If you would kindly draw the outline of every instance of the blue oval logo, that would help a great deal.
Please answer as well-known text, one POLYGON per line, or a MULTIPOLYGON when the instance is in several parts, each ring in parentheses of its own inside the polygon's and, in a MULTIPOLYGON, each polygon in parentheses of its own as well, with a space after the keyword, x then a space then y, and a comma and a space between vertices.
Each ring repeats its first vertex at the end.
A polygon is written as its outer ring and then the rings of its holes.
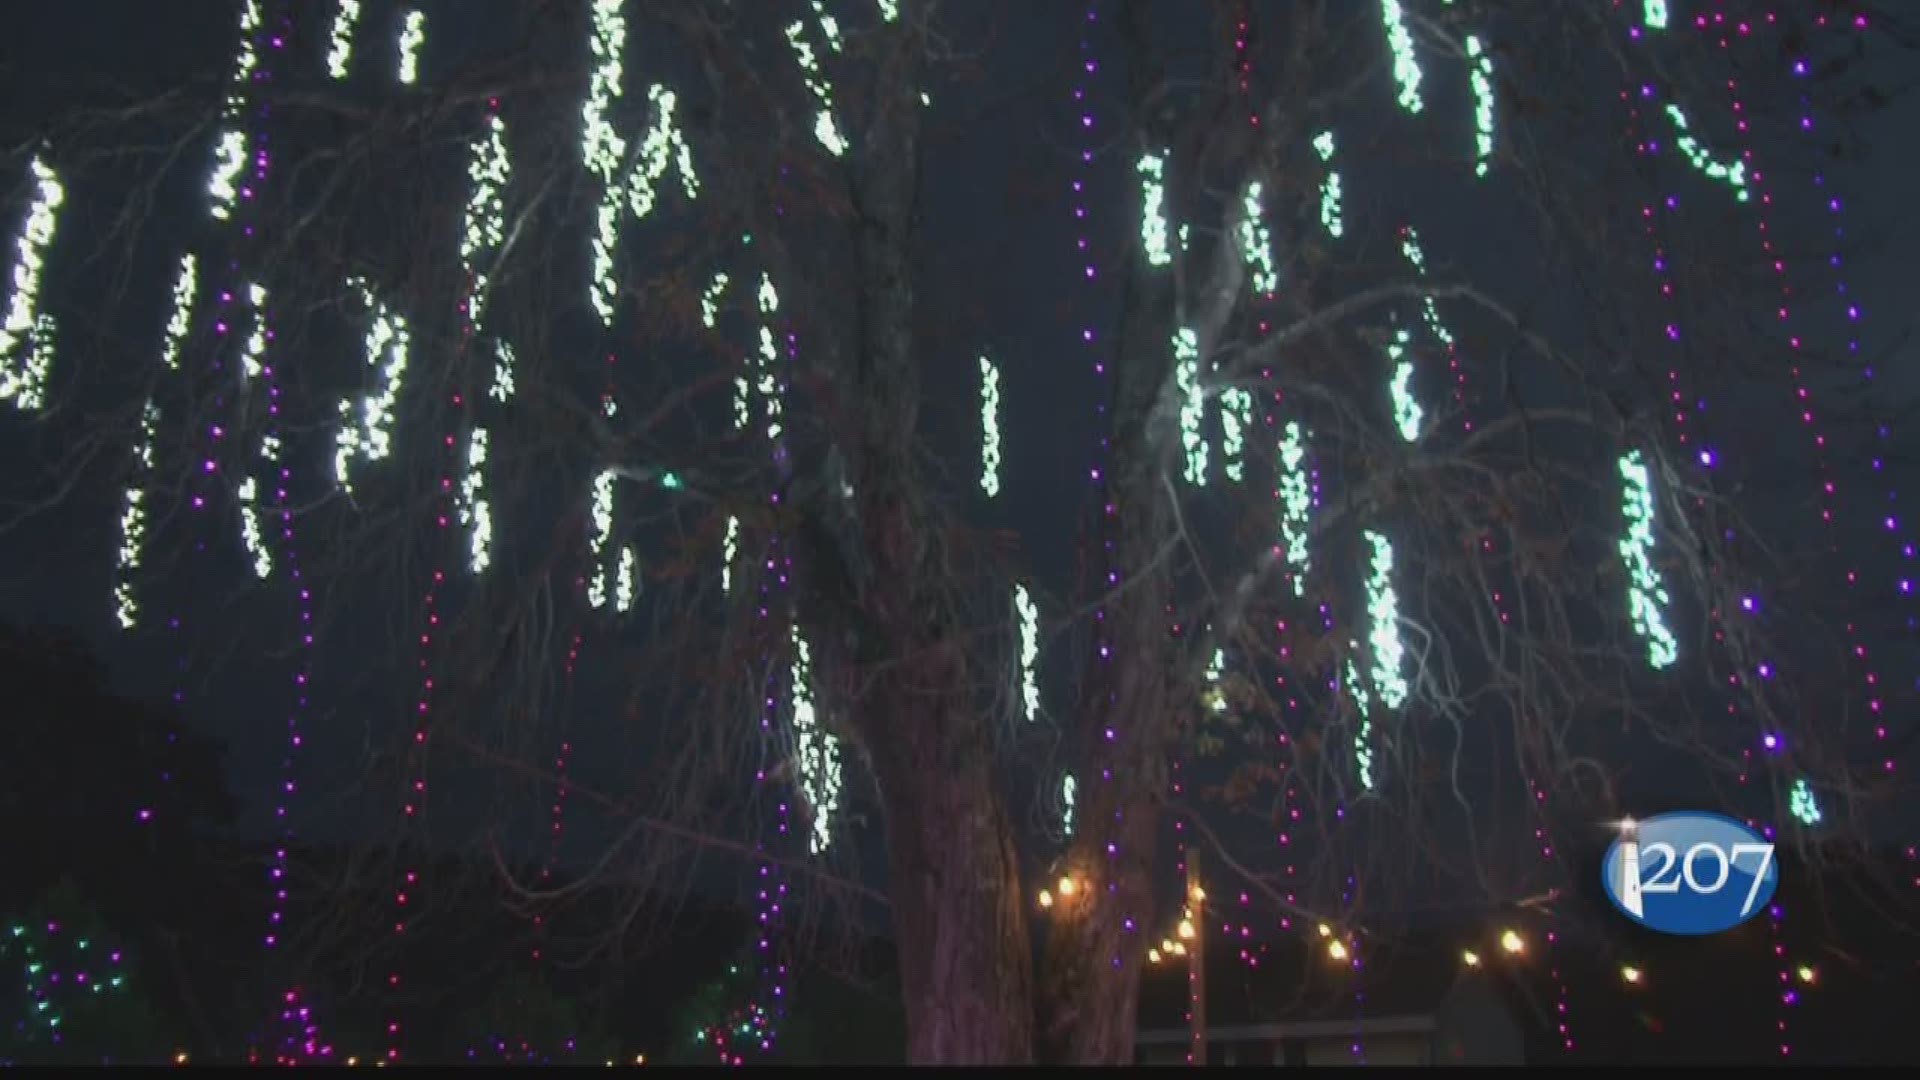
POLYGON ((1739 821, 1711 812, 1673 812, 1621 825, 1621 831, 1602 861, 1603 888, 1615 908, 1642 926, 1668 934, 1698 936, 1730 930, 1767 908, 1779 880, 1774 844, 1739 821))

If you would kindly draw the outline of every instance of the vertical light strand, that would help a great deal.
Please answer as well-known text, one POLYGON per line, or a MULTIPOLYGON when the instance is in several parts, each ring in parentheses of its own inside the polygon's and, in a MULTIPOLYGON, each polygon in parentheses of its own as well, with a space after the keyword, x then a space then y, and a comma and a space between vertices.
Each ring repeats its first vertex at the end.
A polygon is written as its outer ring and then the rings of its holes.
POLYGON ((1018 624, 1018 659, 1017 666, 1023 717, 1030 722, 1037 720, 1040 712, 1040 698, 1036 669, 1039 652, 1038 609, 1024 584, 1015 584, 1013 602, 1018 624))
POLYGON ((414 85, 419 79, 420 55, 425 43, 425 14, 417 9, 409 9, 404 14, 397 41, 397 79, 403 85, 414 85))
POLYGON ((1652 562, 1651 553, 1655 543, 1654 515, 1655 505, 1650 474, 1641 450, 1633 449, 1620 456, 1618 467, 1623 486, 1623 513, 1625 532, 1617 546, 1628 573, 1627 593, 1629 618, 1635 632, 1647 642, 1649 664, 1658 670, 1672 665, 1678 658, 1678 644, 1665 622, 1664 611, 1669 598, 1662 576, 1652 562))
MULTIPOLYGON (((130 630, 137 626, 140 610, 134 579, 141 566, 147 526, 147 505, 153 476, 155 444, 160 414, 151 393, 143 406, 140 438, 134 453, 134 477, 124 492, 121 522, 121 542, 116 571, 115 594, 115 617, 120 628, 130 630)), ((191 252, 183 255, 173 286, 171 313, 162 335, 161 364, 167 373, 179 372, 181 352, 190 329, 197 285, 197 261, 191 252)))
POLYGON ((1399 0, 1381 0, 1381 16, 1392 61, 1392 73, 1398 88, 1397 102, 1402 109, 1410 114, 1416 114, 1422 111, 1424 104, 1420 91, 1422 75, 1412 36, 1406 27, 1404 10, 1399 0))
POLYGON ((814 98, 816 108, 814 134, 821 146, 836 157, 846 154, 848 145, 835 120, 832 84, 821 69, 812 47, 805 37, 805 22, 797 20, 786 27, 785 35, 801 71, 803 80, 814 98))
POLYGON ((238 183, 245 169, 248 158, 243 114, 258 62, 256 35, 262 25, 261 0, 244 0, 241 13, 239 43, 226 97, 223 103, 220 133, 215 150, 215 165, 208 183, 211 216, 223 222, 232 216, 237 200, 251 197, 239 189, 238 183))
POLYGON ((1325 130, 1314 137, 1313 144, 1326 170, 1320 186, 1320 218, 1322 226, 1331 238, 1338 239, 1342 237, 1344 228, 1342 187, 1340 173, 1333 163, 1337 148, 1336 138, 1332 130, 1325 130))
POLYGON ((1492 59, 1478 35, 1469 34, 1465 40, 1470 69, 1470 82, 1474 99, 1474 132, 1475 136, 1474 169, 1476 177, 1485 177, 1490 169, 1495 146, 1495 104, 1492 59))
POLYGON ((56 329, 52 317, 39 310, 41 279, 47 250, 54 236, 60 208, 65 201, 65 191, 55 171, 37 155, 28 163, 35 190, 16 246, 17 256, 10 278, 12 289, 0 327, 0 401, 12 401, 21 411, 35 411, 43 407, 56 329))
POLYGON ((329 76, 336 81, 346 79, 349 73, 356 27, 361 11, 361 0, 337 0, 337 5, 329 30, 329 42, 326 60, 329 76))
POLYGON ((1001 437, 999 418, 1000 395, 998 369, 987 356, 983 355, 978 359, 980 373, 981 447, 981 489, 989 499, 997 497, 1000 491, 1001 437))

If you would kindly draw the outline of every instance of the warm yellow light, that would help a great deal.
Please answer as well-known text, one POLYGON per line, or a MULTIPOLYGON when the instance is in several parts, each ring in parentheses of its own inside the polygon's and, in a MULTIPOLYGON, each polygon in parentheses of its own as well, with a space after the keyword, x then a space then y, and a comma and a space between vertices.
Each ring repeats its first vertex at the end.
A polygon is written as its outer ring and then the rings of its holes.
POLYGON ((1637 985, 1642 980, 1642 972, 1638 968, 1631 966, 1623 966, 1621 970, 1622 978, 1629 984, 1637 985))
POLYGON ((1063 876, 1058 883, 1058 892, 1063 898, 1072 896, 1075 890, 1075 884, 1071 878, 1063 876))
POLYGON ((358 1061, 357 1056, 349 1056, 346 1061, 347 1066, 353 1067, 358 1065, 358 1061))
POLYGON ((1190 898, 1194 903, 1202 902, 1206 899, 1206 895, 1202 887, 1195 885, 1190 891, 1190 898))
POLYGON ((634 1063, 637 1065, 645 1065, 645 1054, 637 1054, 634 1063))
POLYGON ((1803 965, 1798 968, 1797 973, 1800 980, 1804 983, 1811 984, 1816 981, 1817 974, 1814 968, 1803 965))
POLYGON ((1345 961, 1349 955, 1347 947, 1340 939, 1329 939, 1328 946, 1328 954, 1334 961, 1345 961))
POLYGON ((1470 950, 1465 950, 1462 954, 1462 959, 1465 965, 1469 967, 1478 967, 1481 962, 1481 958, 1474 952, 1470 950))
POLYGON ((1329 926, 1323 923, 1318 926, 1318 933, 1323 938, 1331 937, 1332 932, 1329 926))
POLYGON ((1046 890, 1041 890, 1038 896, 1038 902, 1040 907, 1045 908, 1050 908, 1054 902, 1051 893, 1046 890))
POLYGON ((1510 929, 1503 932, 1500 941, 1502 948, 1507 952, 1513 954, 1520 954, 1524 951, 1525 945, 1524 941, 1518 933, 1510 929))
POLYGON ((1177 930, 1177 936, 1183 940, 1191 940, 1195 937, 1196 931, 1193 923, 1189 920, 1183 918, 1179 924, 1177 930))
POLYGON ((175 1065, 184 1065, 188 1063, 188 1054, 185 1052, 177 1052, 174 1058, 175 1065))
POLYGON ((1150 963, 1158 963, 1162 960, 1162 955, 1159 949, 1155 948, 1148 951, 1148 958, 1150 963))
POLYGON ((1183 957, 1187 955, 1188 950, 1184 944, 1177 941, 1173 943, 1172 951, 1174 955, 1183 957))

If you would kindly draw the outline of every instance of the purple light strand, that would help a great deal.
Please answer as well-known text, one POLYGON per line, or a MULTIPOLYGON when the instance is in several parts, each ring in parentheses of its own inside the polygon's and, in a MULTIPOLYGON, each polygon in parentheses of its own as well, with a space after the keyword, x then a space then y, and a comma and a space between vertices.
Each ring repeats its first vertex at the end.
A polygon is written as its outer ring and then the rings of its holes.
MULTIPOLYGON (((1078 44, 1079 66, 1071 95, 1083 142, 1078 152, 1078 169, 1070 181, 1070 203, 1075 221, 1074 233, 1087 309, 1095 310, 1099 277, 1091 242, 1088 185, 1094 159, 1096 117, 1089 96, 1089 87, 1099 71, 1091 36, 1098 21, 1098 3, 1091 2, 1085 7, 1078 44)), ((1089 357, 1096 380, 1095 406, 1099 446, 1088 475, 1102 506, 1101 536, 1106 591, 1119 587, 1121 576, 1115 565, 1115 529, 1117 514, 1105 470, 1112 446, 1109 425, 1110 374, 1103 344, 1094 326, 1088 321, 1079 328, 1079 343, 1089 357)), ((1095 651, 1101 665, 1111 664, 1112 649, 1107 630, 1107 612, 1103 604, 1095 610, 1095 651)), ((1106 724, 1100 731, 1107 752, 1093 755, 1102 762, 1098 774, 1103 785, 1113 783, 1112 753, 1119 735, 1114 727, 1106 724)), ((1110 868, 1106 878, 1106 891, 1111 897, 1118 894, 1117 876, 1110 870, 1119 857, 1119 845, 1111 832, 1103 847, 1110 868)), ((1121 924, 1127 934, 1137 933, 1138 923, 1129 912, 1120 912, 1121 924)), ((1111 967, 1120 968, 1125 961, 1118 951, 1109 956, 1111 967)), ((1109 682, 1108 703, 1114 704, 1114 693, 1109 682)), ((1116 821, 1123 811, 1115 809, 1116 821)))

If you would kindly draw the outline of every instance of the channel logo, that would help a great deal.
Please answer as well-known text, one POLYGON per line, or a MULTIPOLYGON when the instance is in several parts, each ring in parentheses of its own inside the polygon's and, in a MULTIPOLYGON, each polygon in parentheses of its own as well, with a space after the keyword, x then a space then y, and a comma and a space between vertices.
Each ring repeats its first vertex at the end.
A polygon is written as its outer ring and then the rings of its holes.
POLYGON ((1602 860, 1603 885, 1611 904, 1641 926, 1666 934, 1698 936, 1723 932, 1741 924, 1768 906, 1779 880, 1774 845, 1763 836, 1732 818, 1710 812, 1675 812, 1620 824, 1620 833, 1602 860))

